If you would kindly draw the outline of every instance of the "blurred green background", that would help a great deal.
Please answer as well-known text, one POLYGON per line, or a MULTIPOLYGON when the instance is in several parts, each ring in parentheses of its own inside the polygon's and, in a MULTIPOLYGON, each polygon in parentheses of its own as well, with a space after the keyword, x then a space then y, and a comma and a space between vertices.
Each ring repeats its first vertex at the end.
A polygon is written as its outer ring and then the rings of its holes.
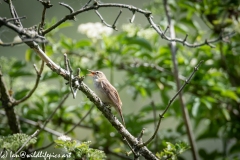
MULTIPOLYGON (((204 63, 200 68, 189 85, 183 91, 184 101, 189 112, 194 135, 196 142, 200 159, 240 159, 240 145, 239 138, 240 103, 240 82, 239 55, 240 51, 239 22, 239 2, 234 0, 224 1, 205 0, 201 1, 168 1, 176 36, 183 39, 187 33, 189 43, 199 43, 209 39, 213 39, 231 32, 237 32, 233 38, 226 38, 214 44, 215 48, 206 45, 195 48, 190 48, 177 43, 177 59, 181 83, 189 76, 198 62, 204 59, 204 63)), ((142 140, 146 140, 153 134, 158 115, 162 112, 176 92, 176 85, 173 73, 173 66, 169 42, 162 39, 149 25, 145 16, 137 13, 133 24, 128 23, 133 13, 123 8, 123 12, 117 23, 118 31, 112 31, 111 35, 101 35, 97 38, 89 37, 86 32, 79 33, 78 26, 92 21, 93 32, 97 32, 96 23, 101 21, 94 11, 85 12, 76 16, 77 21, 68 21, 47 35, 46 53, 51 59, 62 67, 64 67, 63 53, 67 53, 73 68, 81 68, 80 76, 85 76, 88 69, 101 70, 106 74, 109 80, 118 90, 123 103, 123 112, 128 131, 137 137, 143 128, 147 128, 142 140)), ((12 89, 14 98, 19 99, 25 96, 35 83, 36 74, 32 65, 35 64, 40 68, 41 61, 33 51, 29 50, 26 44, 12 47, 0 47, 0 62, 5 82, 8 88, 12 89)), ((17 115, 42 124, 58 105, 62 97, 68 93, 69 89, 64 80, 45 66, 39 86, 30 99, 15 107, 17 115)), ((123 155, 128 149, 117 132, 95 107, 85 121, 68 136, 81 141, 92 140, 91 147, 103 150, 107 154, 109 159, 123 159, 118 155, 123 155)), ((189 143, 178 98, 171 106, 162 122, 156 139, 149 145, 149 149, 155 153, 160 153, 168 142, 174 143, 182 141, 189 143)), ((75 99, 70 95, 64 104, 53 117, 47 127, 62 133, 66 132, 85 115, 93 104, 80 91, 75 99)), ((13 1, 19 16, 28 16, 22 20, 23 26, 27 28, 40 23, 43 6, 37 1, 23 1, 13 1)), ((158 0, 150 1, 139 0, 135 1, 105 1, 101 3, 119 3, 132 5, 152 12, 156 23, 164 30, 168 25, 162 2, 158 0)), ((59 5, 57 1, 50 1, 54 6, 46 11, 46 29, 70 12, 67 9, 59 5)), ((119 12, 120 8, 102 8, 98 10, 107 23, 112 24, 119 12)), ((33 149, 41 148, 57 138, 51 134, 44 131, 37 138, 37 143, 33 144, 33 149)), ((4 42, 12 42, 16 34, 5 26, 0 28, 0 39, 4 42)), ((8 127, 6 116, 1 116, 0 135, 6 136, 12 133, 8 127)), ((77 10, 83 6, 87 1, 73 0, 63 1, 77 10)), ((11 17, 8 6, 4 1, 0 5, 0 17, 11 17)), ((20 121, 23 133, 32 134, 37 128, 20 121)), ((190 150, 179 155, 179 159, 193 159, 190 150)), ((92 78, 86 77, 84 82, 93 89, 92 78)), ((119 118, 116 112, 112 109, 113 113, 119 118)), ((165 34, 169 36, 169 30, 165 34)))

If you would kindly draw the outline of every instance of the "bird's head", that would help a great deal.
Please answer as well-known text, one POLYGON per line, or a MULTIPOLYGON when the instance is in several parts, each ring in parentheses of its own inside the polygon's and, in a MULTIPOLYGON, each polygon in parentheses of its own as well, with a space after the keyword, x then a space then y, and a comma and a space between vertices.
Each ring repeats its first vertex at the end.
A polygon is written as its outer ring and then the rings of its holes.
POLYGON ((106 77, 103 72, 99 71, 97 71, 87 70, 91 73, 87 75, 90 76, 91 76, 95 79, 106 79, 106 77))

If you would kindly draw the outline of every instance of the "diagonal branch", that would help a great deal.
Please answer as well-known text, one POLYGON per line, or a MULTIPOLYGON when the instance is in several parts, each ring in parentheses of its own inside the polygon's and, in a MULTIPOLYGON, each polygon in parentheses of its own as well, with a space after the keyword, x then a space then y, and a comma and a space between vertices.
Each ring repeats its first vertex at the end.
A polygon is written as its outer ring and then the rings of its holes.
POLYGON ((149 144, 155 137, 157 133, 161 123, 161 121, 164 117, 164 116, 168 110, 171 105, 177 97, 191 80, 193 76, 197 71, 200 66, 203 62, 204 61, 200 61, 198 65, 195 67, 194 68, 193 72, 191 74, 188 79, 187 79, 183 85, 176 94, 172 97, 167 106, 163 112, 163 113, 159 115, 159 120, 157 126, 153 135, 149 140, 140 145, 141 146, 145 146, 149 144))
MULTIPOLYGON (((83 116, 85 117, 82 117, 80 121, 74 125, 71 129, 63 134, 59 135, 61 136, 62 135, 66 135, 72 132, 76 127, 80 125, 91 112, 94 107, 93 105, 88 112, 83 116)), ((41 148, 39 148, 31 152, 38 151, 39 151, 47 148, 53 145, 55 143, 53 142, 52 142, 47 145, 41 148)))
POLYGON ((14 24, 15 24, 20 27, 22 27, 22 25, 19 17, 18 16, 18 15, 12 3, 12 0, 5 0, 5 2, 9 4, 9 6, 10 12, 13 18, 11 19, 14 19, 14 24))
POLYGON ((44 123, 37 135, 43 130, 52 118, 55 114, 59 108, 61 108, 63 104, 66 100, 70 94, 70 92, 66 94, 55 109, 52 113, 47 119, 44 123))
POLYGON ((32 89, 26 96, 19 100, 17 100, 13 102, 13 106, 15 106, 25 101, 29 98, 30 98, 37 88, 41 77, 42 72, 44 68, 44 64, 45 64, 43 60, 41 66, 41 67, 39 71, 38 70, 36 67, 35 63, 34 66, 34 68, 37 74, 37 76, 34 87, 32 89))
MULTIPOLYGON (((17 152, 13 154, 16 155, 17 155, 27 144, 30 140, 38 135, 39 131, 40 130, 36 130, 24 143, 17 151, 17 152)), ((10 158, 12 159, 15 157, 10 158)))
MULTIPOLYGON (((84 82, 80 81, 80 83, 78 89, 82 91, 88 98, 91 102, 92 101, 103 114, 117 131, 124 137, 132 144, 136 145, 140 142, 130 133, 129 133, 119 121, 111 112, 102 102, 98 97, 84 82)), ((41 59, 44 60, 48 67, 54 72, 61 76, 68 81, 69 79, 70 73, 53 62, 41 49, 35 42, 30 42, 26 44, 36 52, 41 59)), ((139 148, 139 153, 147 159, 151 159, 155 160, 157 159, 155 155, 150 151, 149 151, 147 147, 143 146, 144 147, 139 148)))
MULTIPOLYGON (((189 114, 185 104, 183 100, 183 96, 181 92, 179 92, 179 99, 182 112, 183 120, 185 124, 186 129, 188 138, 191 146, 191 149, 193 157, 194 160, 197 160, 199 156, 198 153, 196 143, 194 137, 193 131, 192 130, 192 126, 191 126, 189 114)), ((178 64, 176 56, 177 54, 177 48, 176 43, 175 41, 170 43, 170 46, 172 58, 173 68, 175 80, 176 82, 177 90, 181 91, 182 87, 180 87, 179 73, 178 68, 178 64)), ((175 34, 174 25, 171 18, 170 14, 170 10, 167 0, 163 0, 164 8, 167 18, 170 32, 170 36, 173 40, 174 39, 176 35, 175 34)), ((205 42, 206 44, 211 46, 210 43, 209 45, 207 39, 205 42)), ((197 69, 198 68, 195 68, 193 73, 195 73, 197 69)), ((189 82, 187 81, 186 81, 184 86, 189 82)), ((185 42, 187 38, 187 35, 184 40, 185 42)), ((201 60, 200 65, 202 62, 201 60)), ((163 112, 166 113, 166 111, 163 112)), ((190 77, 191 79, 191 76, 190 77)))
POLYGON ((112 28, 115 30, 117 29, 115 27, 117 26, 113 27, 115 26, 109 24, 106 22, 98 11, 99 10, 95 10, 95 12, 101 20, 101 22, 107 26, 107 27, 112 28))

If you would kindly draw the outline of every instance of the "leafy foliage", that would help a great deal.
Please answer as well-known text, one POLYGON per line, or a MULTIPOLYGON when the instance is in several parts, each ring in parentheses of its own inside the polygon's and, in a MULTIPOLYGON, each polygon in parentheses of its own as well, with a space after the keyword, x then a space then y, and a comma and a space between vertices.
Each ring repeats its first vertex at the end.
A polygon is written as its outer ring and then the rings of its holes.
POLYGON ((103 151, 102 151, 95 149, 89 148, 90 143, 91 143, 90 141, 86 142, 77 142, 76 140, 66 139, 57 139, 56 141, 55 139, 56 148, 60 148, 65 150, 67 153, 71 153, 71 159, 82 159, 97 160, 101 160, 106 159, 106 156, 103 151))
POLYGON ((36 137, 30 139, 32 140, 28 141, 28 139, 31 137, 27 135, 22 133, 18 133, 16 134, 5 136, 1 136, 0 139, 0 148, 2 149, 6 149, 8 151, 12 151, 16 152, 26 141, 28 143, 25 145, 26 149, 29 145, 34 144, 36 143, 37 139, 36 137))
POLYGON ((175 144, 169 143, 171 142, 166 142, 165 145, 167 147, 162 150, 164 151, 160 151, 162 152, 156 154, 159 159, 162 160, 168 160, 166 159, 172 160, 179 159, 177 158, 179 154, 183 153, 185 151, 190 148, 185 142, 180 142, 175 144))
MULTIPOLYGON (((190 74, 197 63, 201 60, 205 62, 184 91, 184 102, 189 112, 197 143, 205 142, 205 146, 199 149, 199 155, 204 159, 211 159, 223 157, 228 158, 237 157, 240 150, 239 136, 240 128, 239 120, 240 114, 239 104, 240 100, 240 70, 239 66, 240 58, 239 14, 236 0, 222 1, 214 1, 204 0, 200 2, 181 0, 177 1, 168 1, 175 25, 176 36, 183 39, 188 34, 187 42, 198 43, 208 39, 223 36, 232 31, 237 33, 233 38, 227 37, 214 44, 215 48, 205 46, 194 48, 188 48, 177 43, 178 52, 176 56, 182 85, 185 79, 190 74), (216 145, 209 151, 210 140, 216 140, 224 145, 216 145)), ((158 119, 151 115, 162 113, 176 91, 171 52, 168 43, 164 40, 148 25, 143 27, 136 24, 126 24, 122 26, 122 31, 109 36, 104 35, 95 39, 91 38, 73 39, 68 36, 59 33, 60 29, 74 24, 65 23, 46 36, 49 42, 46 46, 46 52, 59 66, 64 66, 63 53, 67 53, 73 68, 81 68, 81 75, 86 75, 87 69, 95 69, 102 70, 107 73, 110 81, 119 90, 121 98, 124 97, 123 110, 127 128, 133 135, 138 135, 144 126, 147 130, 143 138, 146 139, 152 135, 154 126, 158 119)), ((45 121, 58 105, 60 100, 69 90, 60 76, 45 68, 38 89, 29 100, 19 105, 16 109, 17 114, 27 119, 41 123, 45 121)), ((167 157, 172 159, 182 157, 182 153, 188 149, 186 143, 176 143, 185 138, 187 133, 183 121, 179 101, 176 100, 166 114, 161 125, 165 125, 160 130, 154 143, 149 145, 150 150, 158 152, 157 156, 163 159, 167 157), (171 121, 166 125, 164 121, 171 121), (166 148, 159 151, 162 147, 166 148)), ((26 96, 33 84, 26 85, 26 78, 32 83, 36 77, 34 70, 29 64, 35 63, 39 66, 40 60, 30 48, 25 55, 25 61, 1 58, 1 68, 7 82, 7 86, 13 90, 13 98, 19 99, 26 96)), ((93 109, 90 115, 81 125, 91 131, 93 148, 101 148, 108 153, 112 152, 122 154, 128 150, 115 130, 97 110, 93 109)), ((47 127, 53 128, 60 132, 66 132, 83 117, 92 105, 85 96, 79 93, 76 103, 71 99, 69 103, 63 105, 56 113, 47 127)), ((102 152, 89 148, 89 142, 65 141, 56 140, 57 147, 63 148, 68 152, 72 152, 76 159, 84 156, 100 157, 105 158, 102 152)), ((154 0, 146 5, 147 9, 153 12, 155 20, 159 20, 159 26, 164 30, 167 26, 162 0, 154 0)), ((54 139, 52 134, 41 131, 35 148, 43 146, 45 137, 50 141, 54 139)), ((0 126, 0 135, 6 135, 11 134, 5 117, 0 126)), ((20 122, 24 133, 29 134, 36 129, 29 124, 20 122)), ((46 28, 55 23, 56 19, 46 23, 46 28)), ((70 136, 78 136, 73 131, 70 136)), ((89 82, 86 77, 85 82, 89 82)), ((167 30, 166 35, 170 34, 167 30)))

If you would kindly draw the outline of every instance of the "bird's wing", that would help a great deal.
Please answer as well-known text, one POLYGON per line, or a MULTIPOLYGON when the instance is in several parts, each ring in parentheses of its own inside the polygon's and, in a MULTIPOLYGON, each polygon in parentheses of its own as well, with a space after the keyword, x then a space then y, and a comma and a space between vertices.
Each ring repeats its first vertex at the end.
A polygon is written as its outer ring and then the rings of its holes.
POLYGON ((122 112, 122 104, 121 100, 117 91, 108 81, 104 80, 101 81, 101 87, 106 91, 108 98, 113 102, 111 103, 115 106, 114 107, 117 111, 118 112, 119 112, 121 118, 124 126, 126 127, 122 112))
POLYGON ((106 91, 107 95, 112 102, 115 106, 113 107, 117 107, 116 106, 120 108, 121 109, 122 104, 121 100, 117 91, 108 81, 104 80, 102 80, 101 83, 102 88, 106 91))
POLYGON ((101 83, 102 87, 107 93, 108 98, 111 100, 114 106, 114 107, 120 115, 124 126, 126 127, 122 112, 122 102, 119 96, 117 91, 108 81, 104 80, 102 80, 101 83))

